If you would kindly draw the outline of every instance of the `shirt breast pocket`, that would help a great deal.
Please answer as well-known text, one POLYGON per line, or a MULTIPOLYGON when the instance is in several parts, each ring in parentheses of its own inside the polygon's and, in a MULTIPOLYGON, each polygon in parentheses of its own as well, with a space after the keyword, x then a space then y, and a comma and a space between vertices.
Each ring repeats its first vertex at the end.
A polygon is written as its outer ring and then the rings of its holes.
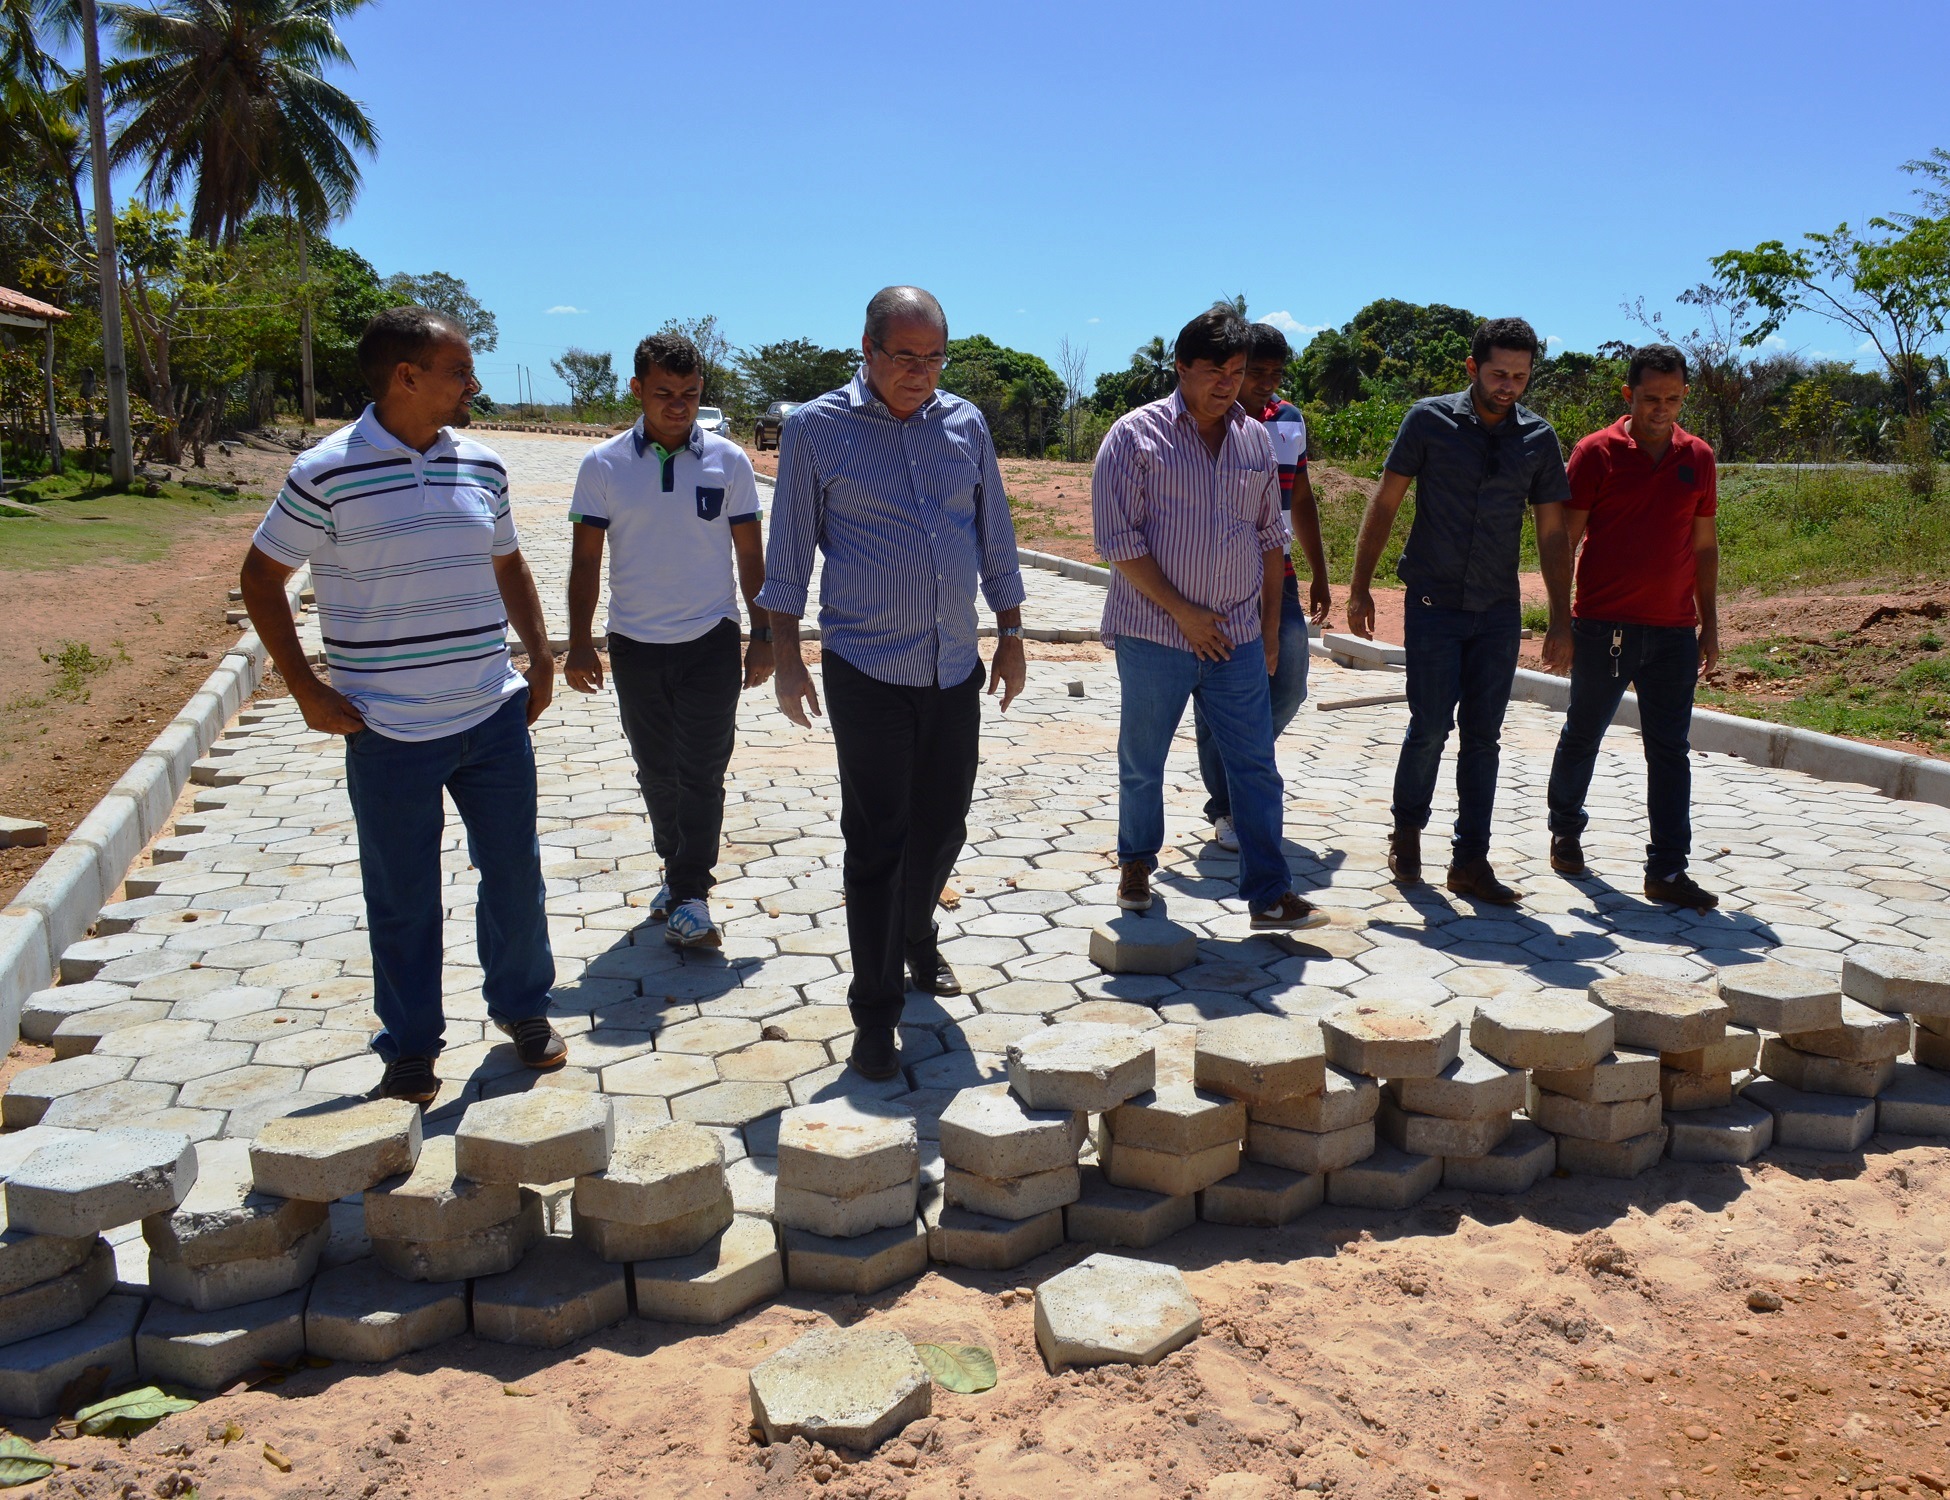
POLYGON ((1222 510, 1245 524, 1257 526, 1262 502, 1273 476, 1273 467, 1270 462, 1242 461, 1224 466, 1219 470, 1222 510))
POLYGON ((947 515, 959 520, 972 520, 979 499, 982 483, 982 470, 974 459, 957 451, 943 456, 929 467, 927 497, 947 515))

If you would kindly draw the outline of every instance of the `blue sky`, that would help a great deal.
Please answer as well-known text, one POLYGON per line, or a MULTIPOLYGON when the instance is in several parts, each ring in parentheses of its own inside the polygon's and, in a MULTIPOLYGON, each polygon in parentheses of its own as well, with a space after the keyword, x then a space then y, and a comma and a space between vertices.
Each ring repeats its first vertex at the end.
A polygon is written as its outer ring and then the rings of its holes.
MULTIPOLYGON (((513 398, 516 363, 530 366, 542 397, 562 393, 547 363, 571 343, 618 355, 667 317, 715 313, 738 345, 791 337, 854 344, 867 297, 883 283, 912 280, 940 295, 956 335, 979 332, 1053 360, 1061 337, 1089 347, 1091 372, 1123 364, 1135 346, 1233 291, 1295 332, 1341 322, 1379 295, 1520 315, 1573 348, 1635 333, 1619 304, 1638 295, 1657 308, 1706 275, 1711 254, 1906 206, 1911 185, 1899 163, 1950 142, 1949 9, 1938 0, 1474 7, 1454 4, 1159 5, 1148 1, 941 6, 673 5, 594 0, 518 5, 501 0, 384 0, 344 24, 358 68, 337 80, 367 105, 384 139, 355 212, 335 233, 386 272, 442 269, 464 277, 500 318, 501 348, 480 361, 490 394, 513 398)), ((1811 353, 1852 355, 1842 333, 1813 322, 1787 329, 1788 344, 1811 353)))

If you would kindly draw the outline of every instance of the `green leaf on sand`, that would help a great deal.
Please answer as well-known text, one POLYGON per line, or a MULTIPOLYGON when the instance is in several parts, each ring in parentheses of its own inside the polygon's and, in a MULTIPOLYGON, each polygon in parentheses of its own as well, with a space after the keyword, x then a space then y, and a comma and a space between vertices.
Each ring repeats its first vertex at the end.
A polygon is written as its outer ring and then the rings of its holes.
POLYGON ((171 1396, 153 1385, 133 1390, 81 1409, 75 1418, 80 1434, 92 1436, 133 1434, 143 1430, 171 1414, 192 1409, 197 1403, 189 1399, 171 1396))
POLYGON ((993 1354, 985 1347, 963 1344, 941 1344, 922 1342, 913 1346, 935 1381, 946 1389, 959 1394, 971 1394, 991 1389, 997 1382, 997 1370, 993 1354))
POLYGON ((57 1461, 41 1453, 22 1438, 10 1436, 0 1443, 0 1488, 12 1488, 36 1482, 49 1476, 57 1466, 57 1461))

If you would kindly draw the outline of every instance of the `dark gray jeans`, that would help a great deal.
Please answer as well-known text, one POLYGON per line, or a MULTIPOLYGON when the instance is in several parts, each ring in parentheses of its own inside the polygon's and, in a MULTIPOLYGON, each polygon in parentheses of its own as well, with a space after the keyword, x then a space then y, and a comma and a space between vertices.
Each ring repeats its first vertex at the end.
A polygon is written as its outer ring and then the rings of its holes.
POLYGON ((720 845, 724 800, 724 777, 733 748, 737 706, 742 680, 739 626, 729 618, 689 643, 647 644, 611 632, 607 643, 623 729, 630 745, 672 903, 709 896, 720 845))

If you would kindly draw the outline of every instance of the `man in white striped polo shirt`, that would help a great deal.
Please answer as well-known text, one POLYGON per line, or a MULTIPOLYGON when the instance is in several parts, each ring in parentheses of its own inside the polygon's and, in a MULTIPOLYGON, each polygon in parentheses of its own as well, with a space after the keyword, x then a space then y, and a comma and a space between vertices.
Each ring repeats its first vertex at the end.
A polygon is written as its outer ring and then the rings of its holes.
POLYGON ((513 526, 505 467, 491 449, 456 434, 479 387, 466 334, 452 320, 424 308, 404 307, 377 314, 361 337, 357 358, 375 399, 362 416, 301 456, 254 538, 240 577, 246 609, 311 728, 347 736, 347 787, 357 825, 380 1029, 371 1045, 387 1064, 377 1094, 429 1103, 441 1088, 433 1066, 443 1042, 442 791, 452 796, 466 829, 470 861, 480 874, 474 912, 487 1012, 530 1068, 559 1068, 567 1049, 545 1017, 554 968, 546 926, 536 823, 536 773, 529 728, 552 696, 553 662, 541 606, 513 526), (319 681, 303 651, 282 589, 296 567, 309 561, 331 684, 319 681), (529 656, 527 674, 515 672, 505 640, 511 625, 529 656))
POLYGON ((1264 425, 1237 403, 1251 339, 1245 322, 1223 303, 1189 322, 1175 341, 1177 387, 1169 397, 1128 412, 1106 434, 1093 470, 1092 497, 1096 548, 1113 569, 1100 634, 1114 651, 1120 680, 1118 905, 1139 912, 1152 906, 1150 880, 1164 836, 1163 777, 1167 755, 1188 700, 1198 701, 1223 765, 1240 849, 1239 887, 1254 928, 1298 929, 1324 925, 1327 917, 1294 892, 1282 847, 1283 787, 1276 763, 1268 676, 1278 668, 1284 562, 1289 541, 1273 444, 1264 425))

